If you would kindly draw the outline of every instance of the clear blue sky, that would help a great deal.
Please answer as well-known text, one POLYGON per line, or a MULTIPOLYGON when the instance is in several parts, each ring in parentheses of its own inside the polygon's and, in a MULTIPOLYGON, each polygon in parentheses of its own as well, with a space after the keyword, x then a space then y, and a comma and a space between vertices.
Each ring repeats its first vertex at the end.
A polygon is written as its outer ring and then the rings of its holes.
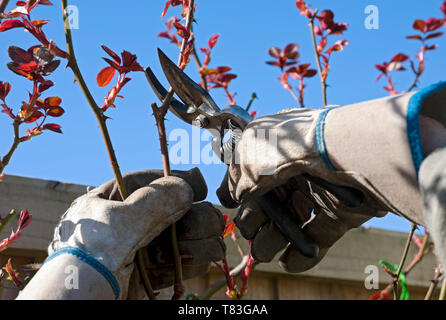
MULTIPOLYGON (((212 66, 229 65, 239 77, 232 82, 231 89, 237 92, 237 102, 244 107, 255 90, 259 97, 253 107, 260 116, 277 112, 283 108, 297 105, 277 80, 279 70, 265 64, 270 58, 267 52, 270 46, 284 47, 288 43, 300 44, 301 61, 314 63, 311 41, 306 19, 299 14, 293 0, 273 1, 262 0, 252 1, 229 0, 223 1, 198 0, 195 33, 199 46, 206 46, 208 38, 218 32, 221 36, 213 52, 212 66)), ((405 36, 413 33, 411 27, 415 18, 425 19, 434 16, 440 17, 441 0, 419 1, 349 0, 337 1, 311 0, 312 8, 333 9, 336 21, 350 24, 345 36, 351 43, 343 52, 333 54, 333 67, 328 79, 330 86, 328 93, 329 103, 342 105, 385 96, 384 82, 376 83, 377 71, 373 65, 390 59, 395 53, 402 51, 413 56, 419 48, 415 40, 406 40, 405 36), (364 27, 365 7, 371 4, 379 6, 380 30, 368 30, 364 27)), ((95 119, 78 86, 73 84, 73 72, 59 68, 51 78, 57 85, 48 91, 48 95, 60 95, 67 113, 57 121, 63 126, 63 135, 48 132, 19 147, 5 173, 89 185, 97 185, 113 177, 104 146, 95 119)), ((159 47, 172 57, 177 57, 177 48, 155 35, 165 29, 164 21, 159 18, 166 1, 161 0, 121 2, 116 0, 104 1, 73 0, 69 3, 79 7, 80 28, 73 33, 79 65, 97 101, 101 104, 108 89, 98 88, 95 82, 96 73, 106 64, 101 59, 105 54, 99 46, 103 44, 118 52, 125 49, 137 54, 140 63, 144 66, 150 65, 158 75, 162 76, 155 49, 159 47)), ((136 73, 123 92, 125 100, 119 100, 117 109, 110 109, 107 114, 113 118, 108 124, 120 164, 122 172, 161 167, 158 141, 150 106, 156 99, 146 81, 143 73, 136 73)), ((36 44, 31 36, 18 29, 0 34, 0 80, 12 82, 13 89, 8 98, 10 105, 16 106, 25 99, 30 86, 28 81, 13 74, 6 68, 8 45, 13 44, 26 47, 36 44)), ((33 12, 33 18, 51 19, 51 23, 45 27, 47 35, 65 49, 60 4, 58 0, 53 7, 42 6, 33 12)), ((442 80, 446 64, 444 49, 445 36, 438 40, 441 48, 428 54, 426 72, 421 81, 421 87, 442 80)), ((225 171, 225 165, 199 165, 208 183, 210 201, 217 202, 215 192, 225 171)), ((393 214, 385 218, 372 220, 367 225, 408 232, 410 224, 393 214)), ((5 154, 11 144, 12 130, 9 119, 4 115, 0 117, 0 154, 5 154)), ((306 106, 318 108, 321 102, 319 81, 317 77, 307 81, 306 106)), ((177 128, 190 129, 173 115, 168 114, 167 131, 177 128)), ((395 78, 397 87, 406 89, 413 77, 408 73, 395 78)), ((227 103, 223 93, 217 90, 212 93, 215 99, 222 107, 227 103)), ((197 79, 196 67, 192 64, 188 72, 197 79)), ((194 165, 180 165, 173 169, 188 169, 194 165)), ((168 11, 167 18, 180 10, 175 8, 168 11)))

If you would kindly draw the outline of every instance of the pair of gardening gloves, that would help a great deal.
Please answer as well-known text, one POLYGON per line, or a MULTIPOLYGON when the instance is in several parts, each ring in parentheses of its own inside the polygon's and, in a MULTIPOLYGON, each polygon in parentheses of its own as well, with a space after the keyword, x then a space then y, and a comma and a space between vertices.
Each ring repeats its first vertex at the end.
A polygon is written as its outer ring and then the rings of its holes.
MULTIPOLYGON (((414 99, 413 93, 337 108, 313 110, 305 109, 285 110, 276 115, 262 117, 250 123, 236 147, 232 162, 217 194, 225 207, 232 208, 241 205, 235 223, 244 237, 252 241, 252 255, 258 262, 269 262, 280 252, 279 263, 287 272, 302 272, 315 266, 325 255, 330 247, 349 230, 357 227, 373 217, 381 217, 391 211, 424 226, 423 201, 418 188, 416 151, 426 155, 446 143, 446 129, 437 112, 443 103, 446 89, 432 92, 418 102, 421 106, 415 115, 418 139, 409 138, 408 107, 414 99), (273 222, 257 198, 270 190, 273 194, 271 202, 284 204, 299 223, 298 227, 319 249, 316 256, 310 257, 291 246, 273 222)), ((122 202, 115 182, 111 181, 78 198, 62 217, 49 248, 49 254, 65 247, 77 247, 90 254, 112 272, 118 280, 121 289, 119 298, 141 298, 140 281, 134 267, 135 253, 140 249, 147 250, 150 262, 147 271, 155 290, 172 285, 174 275, 169 226, 176 221, 185 279, 206 273, 211 262, 223 259, 225 248, 221 235, 225 228, 221 213, 208 202, 202 202, 207 194, 206 183, 197 168, 186 172, 175 171, 174 176, 163 178, 161 171, 145 171, 128 174, 123 178, 130 197, 122 202)))

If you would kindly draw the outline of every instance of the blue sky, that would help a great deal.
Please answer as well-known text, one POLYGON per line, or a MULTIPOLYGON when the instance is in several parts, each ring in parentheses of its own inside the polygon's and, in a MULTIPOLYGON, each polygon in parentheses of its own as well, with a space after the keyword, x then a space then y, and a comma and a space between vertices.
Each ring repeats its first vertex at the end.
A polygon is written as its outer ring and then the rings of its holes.
MULTIPOLYGON (((199 46, 205 47, 209 37, 216 33, 222 35, 212 54, 212 66, 229 65, 238 76, 231 84, 230 90, 237 92, 236 101, 245 107, 253 91, 260 96, 252 108, 257 111, 259 116, 275 113, 283 108, 294 107, 296 103, 277 80, 279 70, 264 63, 271 58, 267 54, 269 46, 283 47, 290 42, 300 44, 301 62, 309 62, 315 68, 310 35, 306 19, 299 14, 293 0, 279 1, 242 1, 238 0, 212 1, 197 0, 195 35, 199 46)), ((406 35, 413 34, 411 27, 414 20, 442 16, 439 8, 442 1, 366 0, 346 0, 340 1, 309 0, 313 8, 330 9, 335 12, 335 21, 350 23, 348 30, 343 37, 351 42, 343 52, 333 54, 328 93, 328 103, 342 105, 385 96, 384 82, 376 83, 377 72, 374 65, 391 59, 394 54, 402 51, 412 56, 419 50, 417 41, 404 39, 406 35), (371 4, 379 8, 379 30, 369 30, 364 27, 365 7, 371 4)), ((113 177, 104 146, 95 119, 78 86, 74 85, 71 71, 60 68, 50 77, 57 85, 48 91, 48 95, 59 95, 62 99, 66 114, 57 120, 62 125, 63 135, 48 132, 19 147, 5 173, 89 185, 97 185, 113 177)), ((100 58, 106 55, 99 46, 103 44, 118 52, 124 49, 136 54, 142 66, 150 65, 157 75, 162 79, 155 48, 161 47, 170 57, 177 57, 177 48, 164 39, 155 36, 166 28, 160 17, 165 0, 131 2, 127 5, 120 1, 88 1, 74 0, 69 2, 79 8, 79 30, 73 30, 76 52, 80 67, 97 101, 100 105, 108 89, 98 88, 95 81, 96 74, 106 63, 100 58)), ((122 172, 161 167, 159 144, 150 105, 156 98, 147 84, 143 73, 135 73, 122 93, 126 99, 118 101, 116 109, 110 109, 107 113, 112 119, 108 124, 122 172)), ((6 68, 8 44, 26 47, 36 44, 31 36, 18 29, 0 34, 0 80, 11 82, 14 87, 8 98, 10 106, 18 106, 31 88, 28 81, 13 74, 6 68)), ((53 7, 42 6, 33 11, 33 18, 50 19, 51 23, 45 27, 47 35, 65 49, 60 3, 56 1, 53 7)), ((421 87, 441 80, 446 66, 444 52, 445 36, 438 41, 440 48, 428 54, 426 71, 421 80, 421 87)), ((208 183, 210 201, 217 202, 215 192, 225 171, 224 164, 214 165, 199 165, 208 183)), ((366 225, 407 232, 411 224, 396 216, 389 215, 384 218, 372 220, 366 225)), ((319 80, 315 77, 307 81, 306 102, 307 107, 319 108, 321 102, 319 80)), ((0 119, 0 154, 5 155, 12 140, 12 128, 9 120, 4 114, 0 119)), ((408 71, 394 77, 397 88, 406 89, 413 78, 408 71)), ((177 128, 191 129, 172 114, 168 114, 167 131, 177 128)), ((212 94, 217 103, 223 106, 228 102, 218 88, 212 94)), ((187 72, 198 80, 196 68, 192 63, 187 72)), ((188 169, 194 165, 177 165, 173 169, 188 169)), ((166 19, 180 10, 175 8, 169 10, 166 19)))

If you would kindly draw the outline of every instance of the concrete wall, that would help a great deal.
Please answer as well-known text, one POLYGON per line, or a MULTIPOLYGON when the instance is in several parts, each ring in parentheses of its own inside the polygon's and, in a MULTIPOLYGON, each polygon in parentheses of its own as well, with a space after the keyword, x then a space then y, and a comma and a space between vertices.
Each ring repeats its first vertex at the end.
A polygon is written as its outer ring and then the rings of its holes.
MULTIPOLYGON (((360 228, 351 231, 335 245, 321 263, 311 270, 297 275, 285 273, 275 261, 257 266, 250 280, 248 299, 367 299, 375 290, 365 290, 364 283, 366 275, 363 271, 367 265, 378 265, 378 260, 383 259, 392 263, 399 263, 408 234, 374 229, 360 228)), ((86 186, 14 176, 5 176, 0 186, 0 216, 4 216, 12 209, 28 209, 33 216, 33 221, 23 233, 21 238, 9 249, 0 254, 0 262, 3 266, 12 255, 15 267, 28 263, 44 261, 48 244, 53 234, 53 229, 59 218, 66 210, 75 198, 86 192, 86 186)), ((434 255, 429 255, 408 275, 408 284, 412 299, 422 299, 433 276, 436 263, 434 255)), ((223 274, 216 268, 212 268, 208 275, 186 281, 187 292, 201 293, 223 274)), ((229 236, 226 240, 228 249, 227 254, 230 265, 235 267, 240 261, 240 256, 229 236)), ((3 299, 12 298, 17 294, 17 290, 9 288, 2 288, 0 295, 3 299)), ((380 267, 380 288, 384 288, 390 281, 390 278, 380 267)), ((224 290, 220 290, 214 297, 220 299, 225 299, 224 290)), ((161 291, 160 297, 167 298, 170 294, 170 289, 161 291)), ((416 249, 413 244, 408 256, 408 261, 410 261, 416 249)), ((10 229, 0 235, 2 239, 9 235, 10 229)), ((17 220, 11 224, 15 228, 17 220)), ((6 283, 5 287, 11 287, 10 283, 6 283)), ((246 248, 247 243, 241 243, 246 248)))

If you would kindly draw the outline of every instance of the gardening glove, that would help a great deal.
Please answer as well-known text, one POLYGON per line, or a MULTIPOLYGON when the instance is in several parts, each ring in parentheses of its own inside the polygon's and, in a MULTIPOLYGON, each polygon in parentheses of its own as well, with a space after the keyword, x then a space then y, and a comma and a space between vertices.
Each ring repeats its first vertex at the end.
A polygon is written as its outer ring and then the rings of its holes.
POLYGON ((198 170, 194 169, 188 172, 178 173, 179 178, 174 176, 158 178, 162 175, 151 172, 124 175, 124 180, 129 196, 125 201, 120 201, 114 179, 80 197, 74 201, 68 211, 64 214, 55 230, 54 237, 49 247, 48 252, 50 257, 66 250, 78 249, 82 251, 82 259, 93 259, 101 264, 100 270, 106 269, 105 273, 110 277, 110 273, 117 281, 117 286, 107 278, 118 298, 126 298, 130 275, 134 267, 133 261, 137 250, 147 245, 164 230, 173 223, 179 220, 191 207, 193 202, 206 196, 207 188, 203 178, 198 170))
MULTIPOLYGON (((199 169, 195 168, 189 171, 172 171, 172 175, 182 178, 192 185, 194 190, 194 202, 189 210, 176 224, 178 241, 182 264, 183 276, 185 280, 202 275, 208 272, 211 262, 223 259, 225 252, 225 246, 221 236, 224 231, 225 223, 221 212, 209 202, 203 201, 207 195, 207 188, 199 169)), ((143 250, 147 250, 149 260, 146 262, 147 272, 153 289, 157 290, 171 286, 174 282, 174 265, 170 230, 165 230, 157 237, 143 250)), ((129 193, 142 187, 163 176, 163 172, 159 170, 147 170, 124 175, 124 180, 129 193)), ((130 283, 128 299, 144 299, 144 291, 138 274, 135 270, 130 283)), ((110 194, 111 199, 121 199, 117 186, 114 185, 110 194)))
POLYGON ((236 204, 242 204, 235 222, 244 237, 253 240, 252 253, 258 261, 268 262, 282 249, 286 248, 278 261, 284 269, 291 272, 302 272, 316 265, 332 245, 350 229, 357 227, 373 217, 383 217, 389 210, 419 224, 423 224, 421 212, 422 204, 416 177, 419 164, 425 154, 442 144, 440 129, 446 123, 443 110, 446 93, 446 83, 439 83, 416 93, 411 93, 340 107, 317 110, 303 109, 285 110, 276 115, 259 118, 249 124, 236 147, 227 175, 217 193, 223 205, 232 207, 236 204), (295 215, 301 224, 301 229, 318 244, 320 249, 318 258, 307 258, 290 246, 268 217, 256 198, 270 191, 275 195, 275 201, 288 204, 290 215, 295 215), (431 122, 436 122, 437 126, 431 126, 431 122))

